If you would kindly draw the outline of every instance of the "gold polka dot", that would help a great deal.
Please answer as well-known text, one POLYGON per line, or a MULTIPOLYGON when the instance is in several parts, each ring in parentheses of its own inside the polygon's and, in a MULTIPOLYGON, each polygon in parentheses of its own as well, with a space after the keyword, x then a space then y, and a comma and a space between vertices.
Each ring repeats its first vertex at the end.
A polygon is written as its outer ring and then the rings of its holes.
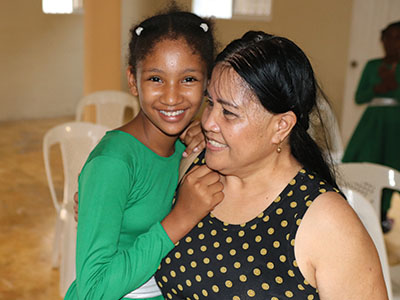
POLYGON ((171 262, 171 260, 168 256, 165 260, 166 264, 170 264, 171 262))
POLYGON ((257 276, 261 275, 261 270, 259 268, 255 268, 254 270, 253 268, 253 273, 256 277, 257 276))
POLYGON ((281 197, 279 196, 273 201, 276 203, 277 203, 281 201, 281 197))
POLYGON ((178 284, 177 287, 180 291, 183 291, 183 286, 180 284, 178 284))
POLYGON ((219 242, 214 242, 213 246, 215 247, 213 248, 219 248, 220 244, 219 242))
POLYGON ((247 277, 245 275, 241 275, 240 274, 239 279, 241 282, 246 282, 247 281, 247 277))
POLYGON ((294 270, 288 270, 288 274, 290 277, 294 277, 295 275, 293 271, 294 270))
POLYGON ((277 216, 278 215, 281 215, 283 213, 283 209, 282 208, 278 208, 276 211, 277 216))
POLYGON ((175 255, 175 256, 178 260, 181 256, 181 253, 180 252, 176 252, 175 255))
POLYGON ((314 175, 309 174, 308 176, 310 179, 314 179, 314 175))
POLYGON ((170 299, 172 299, 172 295, 169 293, 167 293, 167 297, 170 299))
POLYGON ((304 200, 308 200, 308 199, 310 196, 311 195, 306 195, 304 198, 304 200))
POLYGON ((196 164, 199 162, 199 158, 197 157, 194 161, 193 163, 196 164))
POLYGON ((260 235, 258 235, 255 237, 255 241, 258 243, 261 242, 262 238, 260 235))
POLYGON ((247 243, 243 243, 242 246, 243 249, 246 250, 249 248, 249 244, 247 243))
POLYGON ((226 273, 227 272, 227 268, 223 266, 223 267, 220 268, 220 272, 222 273, 226 273))
POLYGON ((179 241, 175 243, 175 246, 178 246, 180 243, 180 241, 179 241))
POLYGON ((185 266, 181 265, 183 266, 180 266, 180 270, 183 274, 186 270, 185 266))
POLYGON ((223 255, 221 254, 219 254, 216 256, 217 260, 222 260, 223 259, 223 255))
POLYGON ((194 250, 190 248, 187 250, 187 254, 192 255, 193 255, 194 251, 194 250))
POLYGON ((226 222, 223 222, 223 223, 224 226, 228 226, 230 224, 226 222))
POLYGON ((198 228, 202 228, 204 225, 204 223, 203 222, 199 222, 197 225, 198 228))
POLYGON ((269 290, 270 287, 268 283, 262 283, 261 287, 262 287, 263 290, 269 290))
POLYGON ((166 283, 168 282, 168 278, 166 276, 162 276, 162 280, 166 283))
POLYGON ((263 248, 260 250, 260 254, 264 256, 265 255, 267 254, 267 249, 263 248))
POLYGON ((228 243, 228 244, 232 242, 232 237, 227 237, 226 239, 226 243, 228 243))
POLYGON ((207 248, 205 245, 202 245, 200 248, 201 251, 204 252, 208 249, 207 248))
POLYGON ((230 280, 226 280, 228 281, 225 281, 225 286, 229 288, 231 288, 233 285, 231 281, 230 280))
POLYGON ((312 203, 311 199, 310 201, 309 199, 306 203, 306 206, 309 207, 312 203))
POLYGON ((286 240, 289 240, 290 238, 290 234, 289 232, 286 236, 286 240))
POLYGON ((210 263, 210 259, 206 257, 206 258, 203 259, 203 263, 205 264, 209 264, 210 263))
POLYGON ((163 286, 163 285, 159 280, 157 283, 160 288, 164 287, 163 286))
POLYGON ((281 222, 281 226, 284 228, 287 227, 288 223, 288 221, 284 220, 281 222))
POLYGON ((202 279, 200 275, 196 275, 195 278, 195 279, 197 282, 201 282, 202 280, 202 279))
POLYGON ((247 257, 247 261, 249 262, 253 262, 254 260, 254 256, 251 256, 251 255, 247 257))
POLYGON ((208 292, 204 289, 202 291, 203 296, 207 297, 208 296, 208 292))
POLYGON ((274 228, 270 227, 267 232, 268 232, 269 235, 271 235, 275 232, 274 228))
POLYGON ((283 278, 279 276, 275 277, 275 279, 276 283, 281 284, 283 283, 283 278))
POLYGON ((305 289, 301 284, 297 284, 299 285, 297 286, 299 290, 305 290, 305 289))
POLYGON ((205 158, 203 158, 201 162, 203 164, 205 164, 205 158))
POLYGON ((275 248, 279 248, 280 246, 280 242, 278 241, 274 241, 273 244, 274 249, 275 248))
POLYGON ((242 266, 241 265, 240 262, 235 262, 234 265, 235 268, 238 269, 242 266))
POLYGON ((295 259, 293 262, 293 266, 297 268, 298 266, 297 262, 295 259))
POLYGON ((263 212, 261 213, 256 217, 259 218, 263 218, 264 214, 263 212))
POLYGON ((192 268, 196 268, 197 267, 197 263, 194 261, 192 261, 191 264, 190 264, 192 268))
POLYGON ((173 287, 171 290, 176 296, 177 292, 173 287))
POLYGON ((293 293, 290 291, 285 291, 285 295, 289 298, 292 298, 293 297, 293 293))
POLYGON ((171 277, 176 277, 176 272, 172 270, 170 273, 171 277))
POLYGON ((321 193, 325 193, 326 191, 326 189, 319 189, 320 194, 321 193))
POLYGON ((295 208, 297 206, 297 202, 294 201, 290 203, 290 207, 293 208, 295 208))
POLYGON ((296 225, 299 226, 300 226, 302 219, 301 218, 296 220, 296 225))
POLYGON ((301 185, 300 188, 301 191, 306 191, 307 190, 307 186, 305 185, 301 185))
POLYGON ((288 192, 287 195, 288 196, 292 196, 293 194, 293 190, 292 190, 288 192))
POLYGON ((292 185, 295 185, 296 181, 295 179, 292 179, 290 183, 288 184, 292 185))
POLYGON ((246 233, 242 230, 238 232, 238 236, 240 237, 243 237, 245 234, 246 233))
POLYGON ((200 240, 203 240, 205 236, 204 234, 199 234, 198 237, 200 240))
POLYGON ((217 232, 214 228, 211 232, 211 235, 214 236, 218 233, 217 232))
POLYGON ((268 215, 264 217, 263 220, 264 222, 268 222, 270 218, 268 215))
POLYGON ((188 278, 186 281, 186 285, 189 287, 193 284, 191 282, 188 278))
POLYGON ((193 240, 192 239, 189 235, 188 238, 187 236, 185 240, 188 244, 189 243, 193 240))
POLYGON ((254 297, 255 295, 255 291, 251 289, 247 291, 248 296, 250 297, 254 297))
POLYGON ((303 169, 302 168, 299 172, 304 174, 305 173, 307 172, 303 169))
POLYGON ((295 239, 292 239, 290 243, 292 247, 293 246, 295 245, 295 239))
POLYGON ((286 260, 286 256, 284 255, 280 255, 279 259, 280 259, 281 262, 285 262, 286 260))
POLYGON ((250 227, 253 231, 254 230, 257 228, 257 224, 255 224, 250 227))
POLYGON ((240 297, 235 295, 236 296, 233 296, 232 300, 240 300, 240 297))
POLYGON ((212 288, 212 290, 216 293, 220 292, 219 291, 219 287, 217 285, 213 285, 212 288))
POLYGON ((267 268, 270 269, 274 269, 274 263, 272 262, 268 262, 267 264, 267 268))
POLYGON ((214 274, 211 270, 207 272, 207 276, 210 278, 211 278, 215 275, 214 274))
POLYGON ((244 223, 240 224, 241 227, 245 227, 246 225, 246 223, 244 223))
POLYGON ((324 181, 320 181, 319 184, 321 185, 325 185, 325 182, 324 181))
POLYGON ((308 295, 307 300, 313 300, 314 298, 314 296, 312 295, 308 295))
POLYGON ((195 293, 193 295, 194 299, 199 300, 200 299, 198 295, 195 293))
POLYGON ((237 255, 236 254, 236 250, 235 249, 231 249, 229 252, 231 256, 237 255))
POLYGON ((306 279, 303 281, 305 285, 309 285, 309 283, 306 279))

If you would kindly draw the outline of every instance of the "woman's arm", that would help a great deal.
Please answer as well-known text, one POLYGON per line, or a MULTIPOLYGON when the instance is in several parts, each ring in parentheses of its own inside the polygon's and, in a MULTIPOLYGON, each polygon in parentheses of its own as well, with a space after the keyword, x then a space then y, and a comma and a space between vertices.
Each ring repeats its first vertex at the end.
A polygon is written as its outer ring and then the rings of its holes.
POLYGON ((355 98, 357 104, 361 104, 370 102, 375 96, 374 87, 376 83, 373 82, 372 77, 377 77, 378 75, 378 70, 374 68, 374 66, 371 62, 368 62, 364 68, 356 91, 355 98))
POLYGON ((305 215, 297 233, 295 251, 298 264, 300 269, 307 280, 318 289, 321 300, 331 300, 342 299, 363 300, 367 299, 382 300, 388 299, 380 262, 376 249, 369 235, 356 214, 346 201, 338 194, 331 192, 319 196, 313 203, 305 215))

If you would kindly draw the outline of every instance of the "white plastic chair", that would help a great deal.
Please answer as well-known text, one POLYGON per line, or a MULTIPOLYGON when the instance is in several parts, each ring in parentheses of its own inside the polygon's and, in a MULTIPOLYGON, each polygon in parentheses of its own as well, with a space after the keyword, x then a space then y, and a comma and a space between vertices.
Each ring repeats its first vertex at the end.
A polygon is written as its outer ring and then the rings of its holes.
POLYGON ((379 219, 381 218, 381 197, 382 189, 388 188, 400 191, 400 172, 383 165, 364 162, 362 163, 339 163, 336 167, 338 186, 351 189, 360 193, 372 204, 379 219))
POLYGON ((344 188, 342 190, 346 196, 349 203, 355 211, 361 220, 364 226, 371 237, 377 249, 378 254, 380 259, 385 282, 386 286, 388 292, 389 300, 394 300, 398 298, 393 298, 391 277, 386 248, 379 218, 376 215, 375 210, 369 201, 362 195, 356 191, 349 189, 344 188))
POLYGON ((137 115, 140 109, 137 98, 130 94, 125 92, 113 90, 105 90, 103 91, 97 91, 83 97, 79 102, 76 111, 76 121, 83 121, 83 114, 85 106, 94 105, 96 114, 96 124, 101 124, 113 129, 121 126, 124 122, 125 111, 127 108, 131 108, 133 112, 133 118, 137 115))
POLYGON ((323 149, 326 148, 324 139, 322 133, 326 133, 326 138, 328 142, 333 163, 340 163, 344 152, 343 144, 337 119, 331 107, 327 101, 323 98, 318 98, 317 104, 323 123, 324 127, 322 127, 318 120, 315 120, 315 117, 312 116, 311 121, 311 125, 309 131, 310 134, 317 142, 323 149), (321 132, 324 128, 326 132, 321 132))
POLYGON ((53 248, 52 261, 53 267, 60 267, 60 295, 64 296, 69 286, 75 278, 75 258, 76 236, 76 223, 73 216, 73 196, 77 189, 78 176, 83 165, 91 151, 109 128, 101 125, 83 122, 69 122, 57 126, 46 132, 43 142, 43 152, 45 169, 52 200, 57 213, 53 248), (50 155, 50 147, 59 143, 62 158, 64 179, 63 196, 62 201, 58 199, 56 194, 51 170, 50 155))

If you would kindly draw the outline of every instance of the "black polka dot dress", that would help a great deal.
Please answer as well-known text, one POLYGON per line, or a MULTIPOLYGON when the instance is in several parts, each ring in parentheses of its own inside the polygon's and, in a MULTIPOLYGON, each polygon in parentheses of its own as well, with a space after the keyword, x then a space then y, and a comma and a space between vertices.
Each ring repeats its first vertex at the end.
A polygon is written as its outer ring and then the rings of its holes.
MULTIPOLYGON (((238 225, 223 223, 211 214, 207 216, 186 236, 182 239, 163 261, 156 275, 156 280, 166 299, 225 299, 239 300, 248 299, 263 299, 270 300, 293 299, 319 299, 318 291, 305 280, 298 268, 294 254, 295 236, 305 212, 315 198, 326 191, 338 191, 314 175, 302 169, 267 209, 249 222, 238 225)), ((204 164, 204 156, 200 156, 194 164, 204 164)))

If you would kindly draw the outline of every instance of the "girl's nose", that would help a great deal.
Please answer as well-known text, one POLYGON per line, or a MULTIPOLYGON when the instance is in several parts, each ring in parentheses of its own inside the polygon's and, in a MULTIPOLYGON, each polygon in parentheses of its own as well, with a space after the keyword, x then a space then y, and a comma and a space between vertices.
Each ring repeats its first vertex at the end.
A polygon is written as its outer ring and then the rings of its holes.
POLYGON ((161 98, 161 102, 166 105, 173 106, 175 106, 181 103, 182 102, 182 98, 180 93, 179 90, 179 86, 178 86, 175 84, 169 84, 165 89, 163 97, 161 98))

